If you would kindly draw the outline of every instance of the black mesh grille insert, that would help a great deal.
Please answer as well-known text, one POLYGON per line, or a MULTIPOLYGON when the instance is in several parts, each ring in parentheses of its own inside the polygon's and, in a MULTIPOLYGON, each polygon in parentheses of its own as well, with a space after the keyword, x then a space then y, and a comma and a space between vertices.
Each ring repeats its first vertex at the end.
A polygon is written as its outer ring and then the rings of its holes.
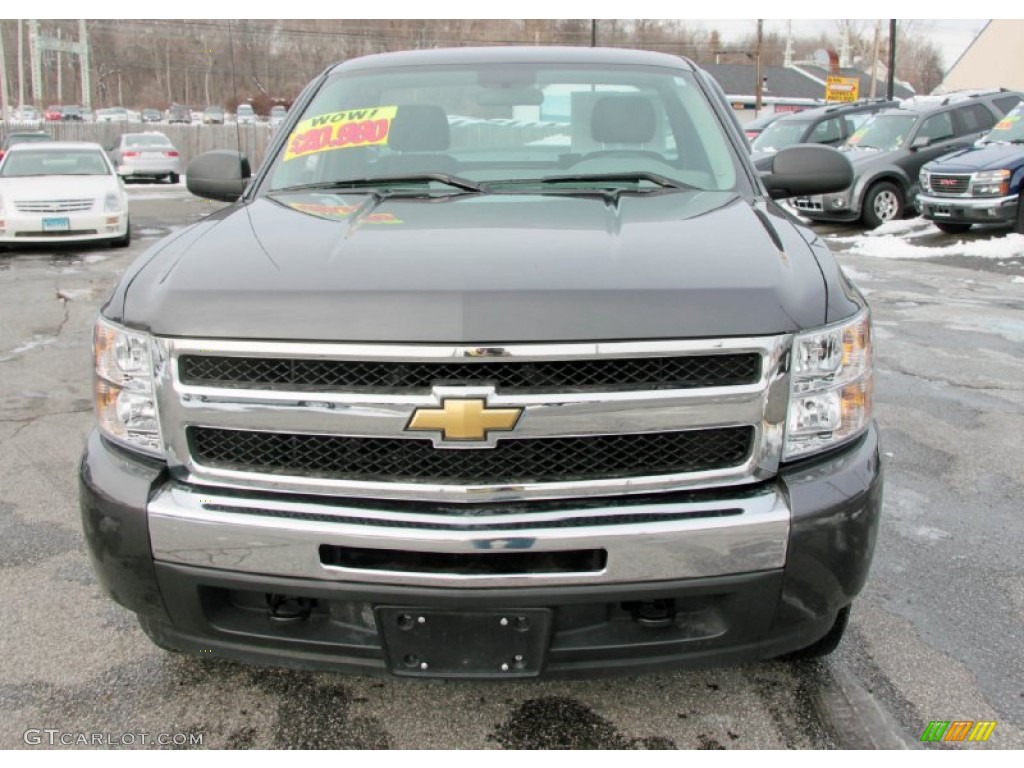
POLYGON ((688 388, 743 385, 757 382, 761 372, 761 357, 757 352, 673 357, 607 358, 593 360, 422 362, 361 361, 185 355, 179 359, 179 375, 183 384, 250 389, 285 389, 323 391, 360 389, 385 390, 427 390, 434 385, 492 384, 501 389, 532 390, 568 390, 593 389, 608 391, 636 388, 649 389, 688 388))
POLYGON ((739 466, 749 455, 753 434, 751 426, 659 433, 500 440, 493 449, 437 449, 429 440, 286 434, 198 427, 188 429, 192 454, 199 463, 209 467, 255 472, 383 482, 430 482, 446 484, 485 484, 527 482, 548 482, 683 473, 739 466))

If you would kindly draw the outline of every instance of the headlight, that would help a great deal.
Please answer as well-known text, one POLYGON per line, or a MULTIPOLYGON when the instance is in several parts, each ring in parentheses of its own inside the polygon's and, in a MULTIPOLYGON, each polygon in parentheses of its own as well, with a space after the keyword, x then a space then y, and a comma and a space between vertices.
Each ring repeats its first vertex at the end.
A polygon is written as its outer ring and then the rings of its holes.
POLYGON ((922 169, 919 176, 919 180, 922 191, 927 192, 931 192, 930 183, 930 173, 927 171, 922 169))
POLYGON ((123 208, 120 196, 116 193, 112 192, 106 195, 104 202, 104 212, 119 212, 123 208))
POLYGON ((117 326, 99 317, 94 328, 95 379, 94 383, 95 403, 99 427, 105 436, 118 443, 153 456, 163 456, 163 442, 161 437, 154 390, 152 341, 149 335, 117 326))
POLYGON ((1009 194, 1009 183, 1011 172, 1005 169, 977 172, 972 175, 972 194, 979 196, 1005 196, 1009 194))
POLYGON ((869 314, 865 308, 850 321, 797 335, 794 341, 791 369, 791 392, 787 416, 784 460, 789 460, 833 447, 857 436, 869 426, 872 408, 872 355, 869 314))

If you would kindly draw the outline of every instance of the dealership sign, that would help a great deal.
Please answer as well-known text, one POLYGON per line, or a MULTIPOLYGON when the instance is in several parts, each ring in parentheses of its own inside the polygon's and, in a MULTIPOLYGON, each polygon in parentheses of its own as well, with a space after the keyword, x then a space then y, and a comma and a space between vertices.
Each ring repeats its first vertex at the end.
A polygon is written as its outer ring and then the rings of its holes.
POLYGON ((860 82, 858 78, 852 78, 833 76, 828 76, 826 80, 826 94, 825 98, 826 102, 853 102, 858 100, 859 96, 859 86, 860 82))

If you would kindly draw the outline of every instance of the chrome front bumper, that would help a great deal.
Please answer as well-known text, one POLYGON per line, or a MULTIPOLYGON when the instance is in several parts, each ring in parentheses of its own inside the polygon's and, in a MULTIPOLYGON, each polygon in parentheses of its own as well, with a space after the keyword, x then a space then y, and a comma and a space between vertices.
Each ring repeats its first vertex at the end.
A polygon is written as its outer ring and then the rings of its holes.
POLYGON ((1017 217, 1018 195, 1010 195, 1004 198, 964 198, 940 197, 933 195, 918 195, 918 209, 926 219, 934 221, 967 221, 980 223, 1013 221, 1017 217))
POLYGON ((773 486, 712 501, 654 501, 623 505, 621 498, 604 505, 470 516, 372 509, 318 502, 202 493, 191 487, 172 484, 161 489, 148 504, 149 533, 155 561, 252 574, 371 584, 476 587, 501 587, 638 583, 747 573, 782 568, 786 563, 791 514, 787 501, 773 486), (432 571, 386 571, 325 565, 321 560, 321 545, 430 553, 559 552, 601 548, 608 554, 604 569, 582 573, 455 574, 432 571))

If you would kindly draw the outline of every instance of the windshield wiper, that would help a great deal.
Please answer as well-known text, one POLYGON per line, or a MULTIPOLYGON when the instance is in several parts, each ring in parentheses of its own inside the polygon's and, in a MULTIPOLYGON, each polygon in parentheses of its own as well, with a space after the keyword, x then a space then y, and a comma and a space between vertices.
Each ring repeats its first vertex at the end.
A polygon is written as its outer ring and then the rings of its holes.
POLYGON ((625 183, 646 181, 663 188, 688 189, 697 189, 699 188, 667 177, 660 174, 643 171, 630 171, 626 172, 603 174, 586 174, 547 176, 535 181, 545 184, 570 183, 575 182, 613 183, 620 182, 625 183))
MULTIPOLYGON (((356 189, 386 187, 397 185, 423 183, 432 181, 442 183, 454 188, 468 192, 485 192, 484 188, 475 182, 452 174, 431 172, 419 174, 369 177, 358 179, 349 179, 296 185, 270 190, 273 193, 336 189, 356 189)), ((417 194, 430 190, 416 190, 417 194)), ((389 191, 389 195, 395 193, 389 191)))

